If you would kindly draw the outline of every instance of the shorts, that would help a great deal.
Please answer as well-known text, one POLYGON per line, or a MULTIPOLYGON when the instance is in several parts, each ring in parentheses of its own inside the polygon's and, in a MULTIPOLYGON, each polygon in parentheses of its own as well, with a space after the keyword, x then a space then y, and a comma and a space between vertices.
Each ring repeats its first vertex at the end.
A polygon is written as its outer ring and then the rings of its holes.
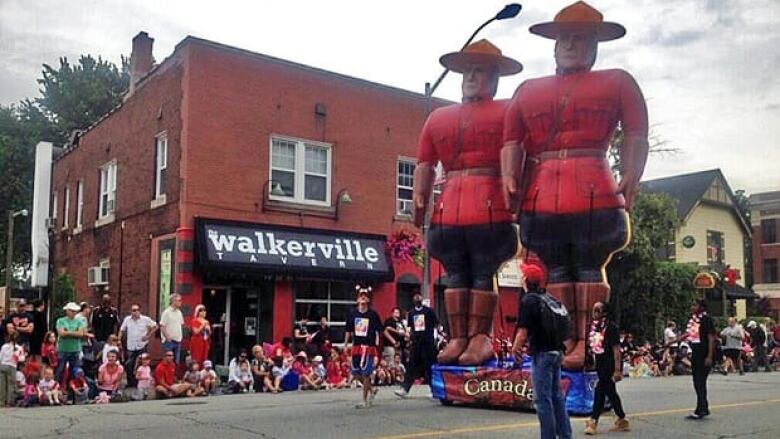
POLYGON ((722 351, 724 356, 733 360, 734 361, 738 361, 739 357, 740 357, 741 351, 740 349, 723 349, 722 351))
POLYGON ((361 368, 361 356, 352 356, 351 371, 353 376, 359 377, 360 376, 365 377, 369 377, 372 375, 374 368, 374 360, 373 356, 368 356, 368 354, 365 358, 365 364, 361 368))

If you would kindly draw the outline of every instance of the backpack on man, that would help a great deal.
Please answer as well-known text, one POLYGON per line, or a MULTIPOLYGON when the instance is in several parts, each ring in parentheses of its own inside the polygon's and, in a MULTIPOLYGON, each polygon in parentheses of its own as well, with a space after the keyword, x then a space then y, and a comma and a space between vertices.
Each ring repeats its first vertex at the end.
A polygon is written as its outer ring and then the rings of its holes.
POLYGON ((545 333, 545 338, 556 346, 562 346, 564 341, 571 336, 572 326, 570 316, 565 306, 556 299, 548 294, 538 292, 534 292, 530 294, 536 294, 539 298, 541 302, 540 313, 541 332, 545 333))

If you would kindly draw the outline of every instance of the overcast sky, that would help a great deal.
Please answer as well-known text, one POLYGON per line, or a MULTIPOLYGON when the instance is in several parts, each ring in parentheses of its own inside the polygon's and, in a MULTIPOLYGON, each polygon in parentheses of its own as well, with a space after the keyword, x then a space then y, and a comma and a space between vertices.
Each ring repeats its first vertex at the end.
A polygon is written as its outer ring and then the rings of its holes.
MULTIPOLYGON (((361 78, 421 92, 426 81, 434 81, 441 71, 437 58, 444 53, 457 50, 476 27, 503 7, 507 0, 453 1, 220 1, 46 1, 0 0, 0 103, 7 104, 38 95, 37 79, 43 63, 57 65, 60 55, 75 60, 80 53, 98 55, 118 63, 121 55, 129 55, 132 36, 144 29, 155 39, 154 56, 159 61, 170 55, 175 45, 187 34, 361 78)), ((675 156, 650 156, 644 179, 721 167, 733 190, 745 189, 750 193, 780 189, 780 0, 590 0, 590 4, 602 10, 606 20, 621 22, 628 30, 625 38, 600 45, 596 68, 623 68, 635 76, 647 97, 653 134, 682 151, 675 156)), ((528 33, 529 24, 550 20, 569 0, 528 0, 518 18, 491 24, 480 33, 526 66, 521 74, 503 79, 497 97, 508 98, 523 79, 551 74, 554 70, 553 42, 528 33)), ((440 97, 459 101, 459 77, 450 75, 435 94, 440 97)))

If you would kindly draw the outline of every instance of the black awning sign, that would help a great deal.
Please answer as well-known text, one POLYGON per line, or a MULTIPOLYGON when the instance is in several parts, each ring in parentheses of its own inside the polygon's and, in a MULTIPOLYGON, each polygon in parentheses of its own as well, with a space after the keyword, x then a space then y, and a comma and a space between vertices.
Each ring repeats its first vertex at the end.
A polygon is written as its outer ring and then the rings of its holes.
POLYGON ((313 229, 296 229, 274 226, 249 224, 245 225, 227 224, 205 221, 199 231, 203 238, 200 242, 205 264, 216 266, 237 264, 244 265, 255 265, 266 270, 288 272, 303 271, 341 270, 385 274, 390 271, 385 252, 385 241, 382 235, 369 235, 332 231, 321 231, 313 229))

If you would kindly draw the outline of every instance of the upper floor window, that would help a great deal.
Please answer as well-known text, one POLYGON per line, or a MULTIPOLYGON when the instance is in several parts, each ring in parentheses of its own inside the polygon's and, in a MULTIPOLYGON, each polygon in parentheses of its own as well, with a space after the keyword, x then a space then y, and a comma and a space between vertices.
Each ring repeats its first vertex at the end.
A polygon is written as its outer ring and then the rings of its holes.
POLYGON ((331 164, 331 145, 323 143, 275 136, 271 138, 271 158, 270 162, 272 184, 269 185, 270 199, 325 206, 330 206, 331 164))
POLYGON ((763 283, 779 283, 780 281, 778 278, 778 259, 773 258, 763 260, 762 265, 763 283))
POLYGON ((167 140, 167 133, 160 133, 156 138, 155 183, 155 193, 154 191, 155 198, 159 198, 166 193, 167 171, 167 159, 168 155, 167 140))
POLYGON ((66 185, 64 192, 63 218, 62 225, 63 230, 69 226, 69 217, 70 195, 70 187, 66 185))
POLYGON ((55 191, 53 194, 52 200, 51 211, 50 217, 54 220, 56 220, 58 216, 58 193, 55 191))
POLYGON ((103 165, 100 169, 100 186, 98 218, 104 218, 110 215, 114 214, 116 206, 116 187, 117 167, 116 160, 103 165))
POLYGON ((778 220, 774 219, 761 220, 762 239, 762 243, 768 244, 769 243, 777 243, 777 221, 778 220))
POLYGON ((412 160, 399 159, 397 166, 397 193, 396 214, 410 216, 413 214, 413 178, 415 167, 415 162, 412 160))
POLYGON ((84 185, 83 180, 79 180, 77 184, 76 205, 77 212, 76 213, 76 228, 82 227, 83 223, 84 191, 84 185))
POLYGON ((728 194, 726 189, 720 180, 716 178, 713 182, 709 189, 705 192, 704 198, 714 201, 722 203, 729 203, 729 199, 728 194))
POLYGON ((725 256, 725 241, 723 232, 709 231, 708 229, 707 234, 707 261, 709 265, 720 265, 724 264, 725 256))

